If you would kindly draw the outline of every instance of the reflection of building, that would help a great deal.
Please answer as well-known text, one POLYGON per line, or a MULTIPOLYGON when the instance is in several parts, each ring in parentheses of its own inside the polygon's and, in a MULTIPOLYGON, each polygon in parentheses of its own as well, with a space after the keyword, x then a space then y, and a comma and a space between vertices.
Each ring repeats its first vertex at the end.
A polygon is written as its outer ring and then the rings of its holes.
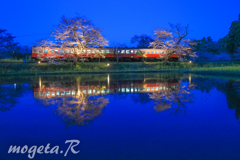
POLYGON ((95 81, 89 82, 85 81, 80 83, 79 87, 78 87, 76 82, 68 83, 69 84, 60 83, 52 82, 48 82, 48 84, 44 84, 43 82, 39 83, 39 85, 35 87, 34 88, 34 98, 49 98, 64 97, 68 97, 75 96, 79 90, 84 94, 88 95, 107 94, 118 94, 125 93, 123 94, 134 93, 146 93, 163 91, 167 91, 170 87, 174 89, 178 89, 180 87, 180 83, 178 79, 172 80, 166 80, 168 81, 154 79, 140 80, 131 80, 127 81, 125 80, 117 81, 113 81, 109 82, 109 78, 108 81, 95 81))

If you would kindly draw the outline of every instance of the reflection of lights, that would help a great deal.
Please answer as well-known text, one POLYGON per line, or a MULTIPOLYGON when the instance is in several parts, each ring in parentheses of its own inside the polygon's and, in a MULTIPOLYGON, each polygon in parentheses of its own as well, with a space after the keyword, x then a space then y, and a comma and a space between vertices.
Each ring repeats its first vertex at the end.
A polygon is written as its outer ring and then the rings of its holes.
POLYGON ((110 82, 109 73, 108 75, 108 87, 109 85, 109 80, 110 82))
POLYGON ((191 84, 191 73, 189 76, 189 84, 191 84))
POLYGON ((39 64, 42 62, 38 61, 38 65, 39 64))
POLYGON ((39 86, 41 89, 41 77, 39 77, 39 86))
POLYGON ((16 89, 16 82, 14 85, 14 89, 16 89))

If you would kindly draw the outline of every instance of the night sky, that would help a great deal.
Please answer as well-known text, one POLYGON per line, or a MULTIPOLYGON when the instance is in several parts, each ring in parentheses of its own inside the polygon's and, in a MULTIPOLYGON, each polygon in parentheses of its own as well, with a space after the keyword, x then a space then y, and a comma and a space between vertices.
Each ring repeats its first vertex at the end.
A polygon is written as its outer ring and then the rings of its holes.
POLYGON ((1 2, 0 9, 0 29, 6 29, 15 36, 17 36, 16 41, 20 42, 20 44, 32 46, 37 40, 50 38, 49 33, 53 28, 53 26, 58 24, 61 16, 65 15, 67 17, 72 18, 78 13, 85 16, 89 19, 99 28, 103 30, 103 35, 108 39, 111 46, 118 43, 130 45, 130 38, 136 35, 146 34, 152 36, 155 27, 169 28, 168 22, 175 23, 190 24, 190 28, 191 32, 189 38, 201 39, 203 37, 211 36, 216 41, 220 38, 224 37, 228 32, 232 21, 237 20, 240 12, 240 0, 230 0, 226 1, 222 0, 215 1, 211 0, 194 1, 186 0, 176 1, 178 0, 144 0, 87 0, 83 1, 79 0, 20 0, 5 1, 7 0, 1 2))

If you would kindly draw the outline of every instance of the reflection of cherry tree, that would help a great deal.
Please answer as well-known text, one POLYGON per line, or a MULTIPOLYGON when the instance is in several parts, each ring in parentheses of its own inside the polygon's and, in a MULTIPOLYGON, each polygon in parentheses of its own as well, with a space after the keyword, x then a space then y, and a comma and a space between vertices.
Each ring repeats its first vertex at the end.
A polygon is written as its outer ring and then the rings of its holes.
POLYGON ((97 96, 96 94, 89 96, 91 95, 86 95, 79 91, 78 92, 75 97, 64 98, 58 105, 58 114, 62 116, 63 121, 67 123, 67 125, 71 126, 74 125, 83 125, 87 123, 95 117, 99 116, 102 112, 102 109, 107 105, 108 101, 108 99, 107 99, 102 96, 97 96))
MULTIPOLYGON (((94 93, 89 94, 83 93, 80 88, 80 79, 76 79, 77 84, 74 92, 75 94, 70 97, 66 97, 64 94, 64 97, 60 97, 42 98, 38 100, 39 103, 44 106, 52 105, 57 104, 59 108, 55 111, 62 119, 68 126, 79 125, 83 125, 87 123, 95 117, 99 116, 102 112, 102 110, 108 103, 108 99, 104 98, 100 93, 104 88, 96 88, 91 91, 94 93)), ((65 86, 58 83, 55 83, 49 86, 52 87, 59 87, 59 86, 63 87, 65 86)), ((41 85, 42 90, 46 86, 42 85, 41 85)))
POLYGON ((159 112, 172 108, 174 104, 178 104, 177 105, 174 109, 174 112, 175 114, 184 112, 183 113, 185 114, 186 112, 186 107, 184 104, 184 103, 189 102, 193 99, 193 95, 190 93, 190 89, 193 89, 194 85, 192 84, 191 84, 187 86, 183 86, 179 88, 176 88, 170 85, 169 82, 166 82, 166 90, 161 90, 163 91, 156 92, 149 94, 150 98, 154 100, 155 100, 155 104, 154 109, 155 110, 158 112, 159 112))

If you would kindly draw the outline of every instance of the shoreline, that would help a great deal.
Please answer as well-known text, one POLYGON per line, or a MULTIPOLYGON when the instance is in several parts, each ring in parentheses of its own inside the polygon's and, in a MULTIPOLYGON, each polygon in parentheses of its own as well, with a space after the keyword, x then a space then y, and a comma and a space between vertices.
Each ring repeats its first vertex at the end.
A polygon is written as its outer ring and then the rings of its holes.
POLYGON ((169 62, 165 64, 162 62, 123 62, 118 63, 112 62, 90 63, 79 63, 75 66, 71 63, 54 64, 40 63, 42 64, 32 63, 10 63, 6 64, 0 63, 0 76, 12 76, 35 75, 56 75, 79 74, 93 74, 116 73, 187 73, 205 75, 220 75, 240 76, 240 61, 232 61, 230 62, 195 62, 191 63, 181 62, 169 62))

